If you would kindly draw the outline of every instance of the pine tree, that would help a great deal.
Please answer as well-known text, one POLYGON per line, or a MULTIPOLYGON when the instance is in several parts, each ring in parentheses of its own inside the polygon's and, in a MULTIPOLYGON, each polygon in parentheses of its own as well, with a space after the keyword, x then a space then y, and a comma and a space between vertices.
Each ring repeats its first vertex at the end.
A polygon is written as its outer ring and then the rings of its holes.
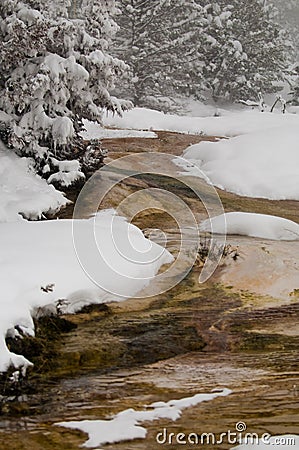
POLYGON ((280 91, 279 83, 283 81, 288 73, 291 49, 287 34, 276 21, 277 12, 271 4, 262 0, 217 0, 213 2, 206 0, 120 0, 122 14, 119 19, 120 31, 114 51, 117 56, 122 56, 129 64, 135 77, 135 85, 129 87, 133 92, 132 97, 137 105, 151 105, 157 97, 184 95, 192 95, 201 98, 205 95, 217 101, 222 100, 234 101, 238 100, 257 99, 260 92, 265 93, 280 91))
MULTIPOLYGON (((193 0, 121 0, 119 4, 122 13, 118 19, 120 30, 115 40, 113 51, 116 56, 121 57, 130 65, 133 76, 133 83, 126 86, 126 90, 131 93, 131 99, 138 105, 157 106, 157 97, 162 101, 179 93, 189 94, 195 90, 195 86, 191 85, 189 76, 190 60, 194 57, 197 47, 194 43, 201 41, 201 7, 193 0)), ((196 85, 200 84, 199 76, 196 85)))
POLYGON ((299 84, 298 81, 294 87, 292 103, 297 106, 299 106, 299 84))
MULTIPOLYGON (((240 0, 219 0, 215 2, 206 4, 205 11, 208 20, 206 32, 208 39, 208 43, 203 50, 203 56, 205 63, 201 65, 203 69, 203 75, 207 85, 211 89, 214 100, 227 99, 231 101, 250 98, 257 99, 260 92, 266 93, 280 91, 279 82, 285 80, 290 62, 291 44, 285 31, 276 22, 275 18, 276 12, 272 5, 260 0, 254 0, 247 2, 240 0)), ((203 0, 199 0, 199 4, 203 4, 203 0)))
POLYGON ((294 58, 297 61, 292 66, 292 77, 290 77, 291 90, 289 100, 290 103, 294 105, 299 106, 299 34, 298 30, 299 26, 298 24, 299 10, 299 0, 290 0, 287 2, 283 0, 273 0, 277 8, 277 18, 284 28, 288 30, 294 45, 295 53, 294 58))
POLYGON ((1 136, 7 145, 21 155, 31 156, 35 159, 37 169, 45 174, 58 168, 57 161, 65 157, 71 158, 74 146, 80 145, 78 133, 82 118, 101 121, 104 109, 120 113, 122 109, 129 105, 114 98, 109 93, 114 86, 115 79, 126 71, 127 67, 124 62, 109 55, 108 48, 111 39, 118 28, 112 17, 117 11, 113 0, 55 0, 51 2, 44 0, 2 0, 0 7, 0 36, 3 44, 0 51, 0 108, 1 136))
POLYGON ((290 102, 292 105, 299 106, 299 63, 296 63, 293 69, 295 75, 294 76, 294 80, 292 88, 291 97, 290 102))
POLYGON ((299 52, 299 37, 298 28, 299 6, 299 0, 287 0, 289 1, 281 0, 272 0, 277 9, 277 18, 279 22, 289 33, 291 37, 298 56, 299 52))

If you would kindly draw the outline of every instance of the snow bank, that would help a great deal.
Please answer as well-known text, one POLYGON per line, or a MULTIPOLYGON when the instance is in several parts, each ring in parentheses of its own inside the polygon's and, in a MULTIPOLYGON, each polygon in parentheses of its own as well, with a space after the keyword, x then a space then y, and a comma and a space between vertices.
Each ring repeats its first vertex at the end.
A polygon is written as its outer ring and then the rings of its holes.
POLYGON ((166 403, 162 402, 154 403, 148 406, 149 410, 137 411, 133 409, 126 410, 118 414, 112 420, 89 420, 57 423, 56 425, 72 429, 81 430, 89 435, 89 439, 83 445, 83 447, 92 448, 111 443, 116 443, 130 440, 146 438, 147 432, 145 428, 139 425, 143 422, 150 422, 161 419, 167 419, 175 421, 180 418, 183 410, 189 407, 194 406, 202 402, 210 401, 221 396, 228 396, 231 392, 228 388, 222 391, 209 394, 196 394, 195 396, 179 400, 172 400, 166 403))
MULTIPOLYGON (((211 183, 220 188, 244 196, 266 198, 275 200, 286 199, 299 200, 299 186, 298 182, 299 168, 299 123, 298 116, 293 116, 297 118, 297 125, 262 131, 217 142, 204 142, 191 146, 184 152, 183 157, 200 168, 209 179, 211 183)), ((192 169, 186 166, 186 170, 192 173, 192 169)))
POLYGON ((80 134, 84 140, 101 139, 106 139, 127 138, 157 138, 157 134, 153 132, 149 131, 124 130, 108 129, 101 127, 100 124, 86 120, 82 120, 86 131, 82 131, 80 134))
POLYGON ((264 443, 260 440, 258 444, 249 444, 251 443, 241 445, 230 449, 232 450, 269 450, 269 448, 273 448, 275 450, 295 450, 299 448, 299 435, 284 435, 282 436, 275 436, 266 439, 264 443))
POLYGON ((41 217, 43 213, 50 211, 54 212, 68 203, 68 200, 52 186, 48 185, 47 182, 30 170, 30 158, 21 158, 17 156, 12 152, 4 148, 0 148, 0 222, 20 220, 21 218, 20 214, 25 217, 31 219, 37 219, 41 217))
POLYGON ((298 127, 298 117, 294 114, 279 114, 255 111, 227 112, 227 115, 219 117, 191 117, 167 114, 158 111, 142 108, 135 108, 124 113, 123 117, 115 116, 108 114, 104 121, 104 126, 127 129, 146 130, 162 130, 195 134, 202 134, 214 136, 225 136, 230 137, 278 127, 286 125, 293 125, 298 127))
MULTIPOLYGON (((34 328, 31 314, 36 308, 49 305, 49 309, 56 313, 55 302, 59 300, 65 301, 64 312, 75 312, 85 304, 125 300, 108 292, 94 284, 79 263, 74 246, 71 220, 63 220, 36 222, 28 222, 23 220, 12 223, 0 223, 0 283, 1 287, 0 308, 0 371, 5 371, 11 365, 18 367, 22 365, 26 367, 29 363, 26 359, 9 351, 5 342, 7 331, 12 337, 19 334, 14 327, 18 324, 26 333, 33 334, 34 328)), ((111 288, 110 292, 115 292, 115 281, 119 272, 123 274, 123 283, 127 283, 126 290, 129 296, 133 296, 150 282, 162 264, 172 262, 172 256, 163 248, 145 238, 140 230, 109 210, 98 214, 95 219, 76 221, 76 227, 80 229, 80 236, 85 237, 95 234, 99 251, 91 263, 93 267, 97 267, 98 279, 105 280, 105 287, 111 288), (119 240, 131 243, 127 246, 123 246, 120 253, 115 246, 115 236, 119 240)))
POLYGON ((219 234, 228 234, 243 235, 275 240, 294 240, 299 239, 299 225, 296 223, 287 219, 275 216, 260 214, 238 212, 224 213, 225 220, 223 220, 223 215, 206 220, 200 224, 200 231, 212 232, 219 234), (226 231, 224 228, 224 224, 226 221, 226 231))
POLYGON ((52 157, 51 160, 52 164, 58 169, 58 172, 52 174, 47 180, 48 184, 54 183, 58 183, 63 187, 68 187, 80 180, 84 180, 85 176, 83 172, 81 172, 81 165, 78 160, 70 160, 72 161, 66 160, 60 161, 52 157))

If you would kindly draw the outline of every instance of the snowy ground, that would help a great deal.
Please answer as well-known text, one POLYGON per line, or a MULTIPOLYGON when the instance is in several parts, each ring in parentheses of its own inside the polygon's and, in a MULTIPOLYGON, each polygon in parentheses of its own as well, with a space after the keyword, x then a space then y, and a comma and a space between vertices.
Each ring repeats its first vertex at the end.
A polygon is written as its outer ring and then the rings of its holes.
POLYGON ((195 396, 178 400, 172 400, 168 402, 157 402, 148 406, 146 410, 138 411, 131 409, 123 411, 110 420, 93 420, 62 422, 55 425, 81 430, 89 435, 89 439, 83 445, 83 447, 94 448, 106 444, 132 440, 137 439, 145 439, 147 434, 147 429, 139 425, 144 422, 150 422, 161 419, 167 419, 175 421, 180 418, 184 409, 197 405, 203 402, 211 401, 217 397, 229 395, 231 392, 228 388, 221 391, 208 394, 196 394, 195 396))
POLYGON ((14 328, 17 324, 26 333, 32 335, 34 331, 32 314, 36 308, 48 305, 49 311, 56 312, 55 302, 59 300, 65 301, 64 312, 74 312, 85 304, 124 300, 126 296, 133 296, 150 282, 162 264, 171 262, 172 258, 168 251, 158 245, 147 240, 139 229, 127 223, 125 219, 115 215, 113 211, 108 210, 98 214, 94 220, 79 220, 75 222, 77 239, 84 239, 86 254, 78 261, 76 251, 78 247, 74 246, 71 220, 63 220, 36 222, 30 222, 23 220, 11 223, 0 223, 0 282, 1 286, 0 309, 0 371, 5 371, 10 365, 26 367, 29 363, 20 355, 11 354, 6 345, 5 338, 7 331, 10 336, 18 335, 18 331, 14 328), (90 264, 97 276, 96 286, 85 271, 90 264), (121 251, 116 246, 121 241, 121 251), (89 246, 90 240, 94 245, 94 249, 89 246))
POLYGON ((0 372, 7 370, 10 365, 17 367, 30 365, 22 355, 11 354, 5 343, 5 336, 19 336, 19 330, 26 334, 34 335, 32 314, 38 307, 49 305, 49 310, 56 313, 55 302, 59 300, 67 301, 65 310, 72 313, 86 303, 107 302, 113 300, 120 301, 135 294, 149 283, 162 264, 171 261, 171 255, 164 249, 146 239, 138 228, 128 224, 124 218, 116 217, 112 211, 102 212, 93 220, 74 221, 66 220, 29 222, 23 218, 40 219, 44 213, 57 210, 69 201, 52 186, 35 174, 30 168, 30 159, 19 157, 1 145, 0 150, 0 249, 0 282, 1 286, 0 307, 0 372), (93 252, 89 249, 79 262, 76 252, 80 239, 84 240, 84 250, 81 246, 81 256, 90 243, 94 242, 93 252), (92 270, 98 286, 89 277, 90 273, 85 273, 84 263, 92 270), (73 241, 73 230, 76 230, 77 248, 73 241), (116 247, 117 243, 121 252, 116 247))
POLYGON ((43 216, 42 214, 50 211, 55 212, 68 203, 67 199, 51 185, 47 184, 47 182, 36 175, 30 169, 30 158, 20 158, 3 146, 0 146, 0 222, 20 220, 22 216, 31 219, 37 219, 43 216))
POLYGON ((202 142, 186 149, 183 156, 190 164, 185 164, 184 169, 192 174, 192 164, 197 165, 211 183, 220 188, 243 196, 267 198, 276 200, 285 199, 299 199, 298 171, 299 159, 299 120, 298 115, 290 113, 282 114, 278 112, 272 113, 266 112, 262 113, 256 110, 225 111, 221 110, 221 117, 192 117, 173 115, 142 108, 136 108, 127 112, 121 117, 109 115, 104 120, 105 126, 139 130, 162 130, 227 137, 231 139, 222 139, 217 142, 202 142))
POLYGON ((200 231, 213 232, 217 234, 242 235, 262 238, 274 240, 283 240, 290 241, 299 239, 299 225, 292 221, 280 217, 262 214, 247 213, 239 212, 230 212, 223 215, 211 218, 206 220, 200 224, 200 231))
POLYGON ((256 110, 246 110, 237 112, 225 111, 221 110, 221 117, 192 117, 167 114, 158 111, 142 108, 136 108, 124 113, 122 118, 111 114, 104 118, 104 126, 126 129, 145 130, 170 131, 194 134, 203 134, 213 136, 223 136, 230 137, 288 125, 293 125, 298 127, 299 120, 297 114, 263 113, 256 110))
MULTIPOLYGON (((299 200, 298 168, 299 164, 299 118, 295 115, 297 123, 293 125, 281 126, 267 130, 259 131, 229 139, 222 140, 215 143, 205 142, 191 146, 184 152, 183 157, 189 162, 199 167, 207 177, 211 183, 222 189, 244 196, 266 198, 275 200, 286 199, 299 200)), ((186 165, 185 169, 192 174, 192 167, 186 165)), ((260 112, 260 118, 264 117, 260 112)))
POLYGON ((86 131, 81 132, 81 136, 86 140, 99 139, 104 139, 127 138, 157 138, 157 134, 153 132, 149 131, 128 130, 116 129, 109 129, 101 127, 98 123, 92 122, 84 119, 83 123, 86 131))
MULTIPOLYGON (((122 247, 122 254, 116 251, 111 229, 112 212, 98 214, 95 223, 95 229, 98 236, 98 250, 91 259, 87 247, 86 254, 90 270, 86 274, 78 261, 73 244, 72 221, 28 222, 21 217, 40 218, 45 211, 57 209, 68 202, 64 196, 29 170, 29 159, 21 158, 1 147, 0 152, 1 197, 0 202, 0 243, 1 249, 0 262, 2 291, 0 301, 1 316, 0 321, 0 371, 5 370, 11 364, 18 366, 29 363, 22 356, 11 354, 4 343, 7 329, 11 335, 17 334, 16 324, 29 334, 33 333, 32 311, 36 308, 49 304, 55 311, 55 300, 68 300, 67 308, 71 313, 87 302, 105 302, 117 299, 116 284, 120 290, 123 299, 134 295, 148 284, 163 263, 171 262, 171 255, 161 247, 145 239, 140 230, 128 224, 121 217, 114 220, 118 242, 124 243, 129 235, 132 245, 122 247), (96 274, 96 280, 101 287, 95 286, 87 275, 91 273, 96 274), (138 257, 132 247, 137 249, 138 257)), ((136 108, 124 114, 123 118, 107 116, 106 125, 126 128, 168 130, 195 133, 232 136, 239 134, 244 135, 215 143, 203 142, 187 149, 184 156, 191 163, 195 162, 214 184, 237 194, 279 199, 284 198, 299 199, 298 174, 299 152, 298 115, 261 113, 256 111, 224 112, 222 117, 184 117, 164 114, 156 111, 136 108)), ((298 239, 298 225, 284 219, 267 216, 244 216, 236 214, 228 216, 228 232, 272 239, 298 239)), ((77 226, 83 239, 92 234, 94 221, 77 221, 77 226)), ((90 124, 90 134, 99 132, 99 126, 90 124)), ((140 132, 137 137, 153 137, 154 133, 140 132)), ((131 135, 132 131, 115 131, 118 136, 131 135)), ((222 233, 217 227, 217 218, 213 224, 214 231, 222 233)), ((207 222, 201 226, 208 231, 210 226, 207 222)))

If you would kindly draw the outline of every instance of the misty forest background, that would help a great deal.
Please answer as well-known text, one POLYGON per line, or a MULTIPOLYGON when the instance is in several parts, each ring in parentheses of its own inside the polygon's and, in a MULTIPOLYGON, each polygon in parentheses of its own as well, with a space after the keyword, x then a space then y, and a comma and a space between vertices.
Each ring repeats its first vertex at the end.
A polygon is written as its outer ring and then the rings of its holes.
POLYGON ((49 2, 42 0, 2 0, 0 7, 0 36, 3 44, 0 51, 0 137, 4 145, 19 155, 32 158, 32 169, 51 183, 63 185, 83 179, 88 170, 96 168, 99 155, 92 144, 86 147, 79 133, 83 126, 82 119, 101 122, 104 113, 108 111, 119 114, 135 105, 171 112, 183 113, 190 99, 216 105, 233 104, 259 105, 263 109, 265 94, 275 94, 285 109, 286 104, 299 105, 298 60, 299 44, 298 33, 299 1, 238 0, 124 0, 116 2, 112 0, 56 0, 49 2), (61 161, 77 160, 78 165, 63 165, 61 161), (64 175, 58 176, 62 167, 64 175), (68 171, 76 174, 70 178, 68 171))

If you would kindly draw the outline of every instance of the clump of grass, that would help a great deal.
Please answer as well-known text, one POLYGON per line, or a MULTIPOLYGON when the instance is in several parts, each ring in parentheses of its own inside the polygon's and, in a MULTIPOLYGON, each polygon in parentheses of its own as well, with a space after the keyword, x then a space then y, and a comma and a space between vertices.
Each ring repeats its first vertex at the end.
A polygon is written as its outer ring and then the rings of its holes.
POLYGON ((206 261, 209 255, 212 260, 217 261, 220 257, 223 259, 231 257, 235 262, 240 255, 237 247, 233 247, 233 246, 229 244, 224 246, 224 248, 215 241, 211 239, 211 237, 207 235, 203 235, 200 239, 198 254, 196 260, 197 265, 203 265, 206 261))

